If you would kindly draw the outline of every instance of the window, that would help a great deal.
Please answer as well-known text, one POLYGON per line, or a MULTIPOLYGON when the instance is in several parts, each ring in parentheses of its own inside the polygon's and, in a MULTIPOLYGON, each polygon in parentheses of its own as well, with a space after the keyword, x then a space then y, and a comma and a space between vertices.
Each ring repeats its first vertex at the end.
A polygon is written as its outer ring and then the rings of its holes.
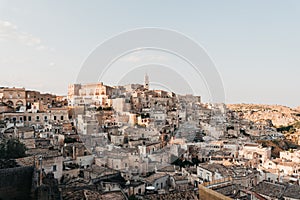
POLYGON ((57 171, 57 166, 55 165, 53 165, 53 170, 54 172, 57 171))
POLYGON ((31 121, 31 116, 28 116, 28 121, 31 121))
POLYGON ((44 120, 46 121, 48 119, 47 116, 44 116, 44 120))
POLYGON ((57 120, 57 118, 58 117, 54 116, 54 120, 57 120))
POLYGON ((26 115, 25 117, 24 115, 23 120, 26 121, 27 119, 26 115))
POLYGON ((206 175, 207 178, 205 178, 209 181, 210 181, 210 177, 208 173, 206 175))
POLYGON ((61 120, 64 120, 64 116, 61 116, 61 120))
POLYGON ((39 121, 40 119, 40 117, 38 116, 36 116, 36 121, 39 121))

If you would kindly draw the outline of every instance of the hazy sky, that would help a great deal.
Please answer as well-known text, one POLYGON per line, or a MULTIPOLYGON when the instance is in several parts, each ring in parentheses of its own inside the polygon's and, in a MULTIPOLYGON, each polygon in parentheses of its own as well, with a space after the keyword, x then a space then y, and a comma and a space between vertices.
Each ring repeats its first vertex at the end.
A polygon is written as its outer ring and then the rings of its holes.
MULTIPOLYGON (((294 107, 300 105, 300 45, 300 1, 172 1, 78 1, 50 1, 30 0, 24 1, 0 0, 0 86, 21 86, 32 89, 61 94, 67 94, 67 85, 76 81, 77 75, 83 62, 96 47, 105 40, 123 31, 141 27, 158 27, 176 30, 190 37, 204 47, 214 62, 222 77, 225 89, 226 103, 254 103, 281 104, 294 107)), ((138 60, 137 55, 133 54, 119 61, 119 65, 134 65, 138 60)), ((157 62, 161 57, 151 56, 151 51, 146 58, 157 62)))

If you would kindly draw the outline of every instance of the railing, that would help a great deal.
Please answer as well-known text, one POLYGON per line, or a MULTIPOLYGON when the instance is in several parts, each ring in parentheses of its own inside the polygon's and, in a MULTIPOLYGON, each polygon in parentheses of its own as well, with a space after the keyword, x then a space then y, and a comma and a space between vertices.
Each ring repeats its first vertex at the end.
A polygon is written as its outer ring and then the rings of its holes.
POLYGON ((220 185, 230 183, 232 182, 232 178, 230 177, 227 178, 219 179, 212 181, 208 182, 204 182, 203 184, 200 184, 205 187, 211 187, 220 185))

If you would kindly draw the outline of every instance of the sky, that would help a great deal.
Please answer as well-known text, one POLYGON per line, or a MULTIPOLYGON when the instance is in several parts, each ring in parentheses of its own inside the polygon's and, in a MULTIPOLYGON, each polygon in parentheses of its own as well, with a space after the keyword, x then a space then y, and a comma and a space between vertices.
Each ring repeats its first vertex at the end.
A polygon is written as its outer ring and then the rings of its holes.
MULTIPOLYGON (((25 1, 7 0, 0 0, 0 86, 14 86, 54 93, 62 95, 67 94, 68 84, 75 83, 83 63, 95 49, 106 40, 125 31, 146 27, 155 27, 177 31, 191 38, 203 47, 214 63, 222 79, 225 90, 226 103, 245 103, 278 104, 295 107, 300 105, 300 94, 299 90, 300 82, 300 1, 257 1, 170 1, 100 1, 66 0, 62 1, 44 0, 29 0, 25 1)), ((149 51, 132 53, 121 58, 114 64, 116 73, 119 67, 134 66, 143 66, 135 71, 135 76, 123 76, 122 80, 117 81, 121 83, 136 82, 142 83, 145 70, 149 75, 151 80, 158 82, 161 78, 161 74, 168 74, 168 72, 158 73, 159 66, 154 63, 162 63, 176 70, 186 65, 172 55, 164 55, 149 51)), ((198 82, 178 84, 175 79, 171 89, 184 93, 182 85, 188 85, 197 86, 198 82)), ((204 100, 208 99, 207 91, 203 90, 204 100)), ((108 77, 103 83, 114 84, 108 77)), ((189 77, 184 77, 184 82, 189 82, 189 77)), ((199 80, 199 85, 203 85, 203 80, 199 80)))

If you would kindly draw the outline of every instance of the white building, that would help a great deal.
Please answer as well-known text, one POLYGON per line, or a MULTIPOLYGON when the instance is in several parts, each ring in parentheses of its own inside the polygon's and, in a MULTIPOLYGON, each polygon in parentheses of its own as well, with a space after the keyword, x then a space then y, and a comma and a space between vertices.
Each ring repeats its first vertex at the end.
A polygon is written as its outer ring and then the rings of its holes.
POLYGON ((258 160, 260 164, 261 163, 264 163, 266 160, 271 159, 271 147, 265 147, 265 148, 258 144, 254 143, 248 143, 243 145, 241 150, 239 150, 239 157, 251 160, 258 160))
POLYGON ((286 151, 280 152, 280 158, 283 159, 284 159, 300 163, 300 150, 296 150, 292 151, 286 151))

